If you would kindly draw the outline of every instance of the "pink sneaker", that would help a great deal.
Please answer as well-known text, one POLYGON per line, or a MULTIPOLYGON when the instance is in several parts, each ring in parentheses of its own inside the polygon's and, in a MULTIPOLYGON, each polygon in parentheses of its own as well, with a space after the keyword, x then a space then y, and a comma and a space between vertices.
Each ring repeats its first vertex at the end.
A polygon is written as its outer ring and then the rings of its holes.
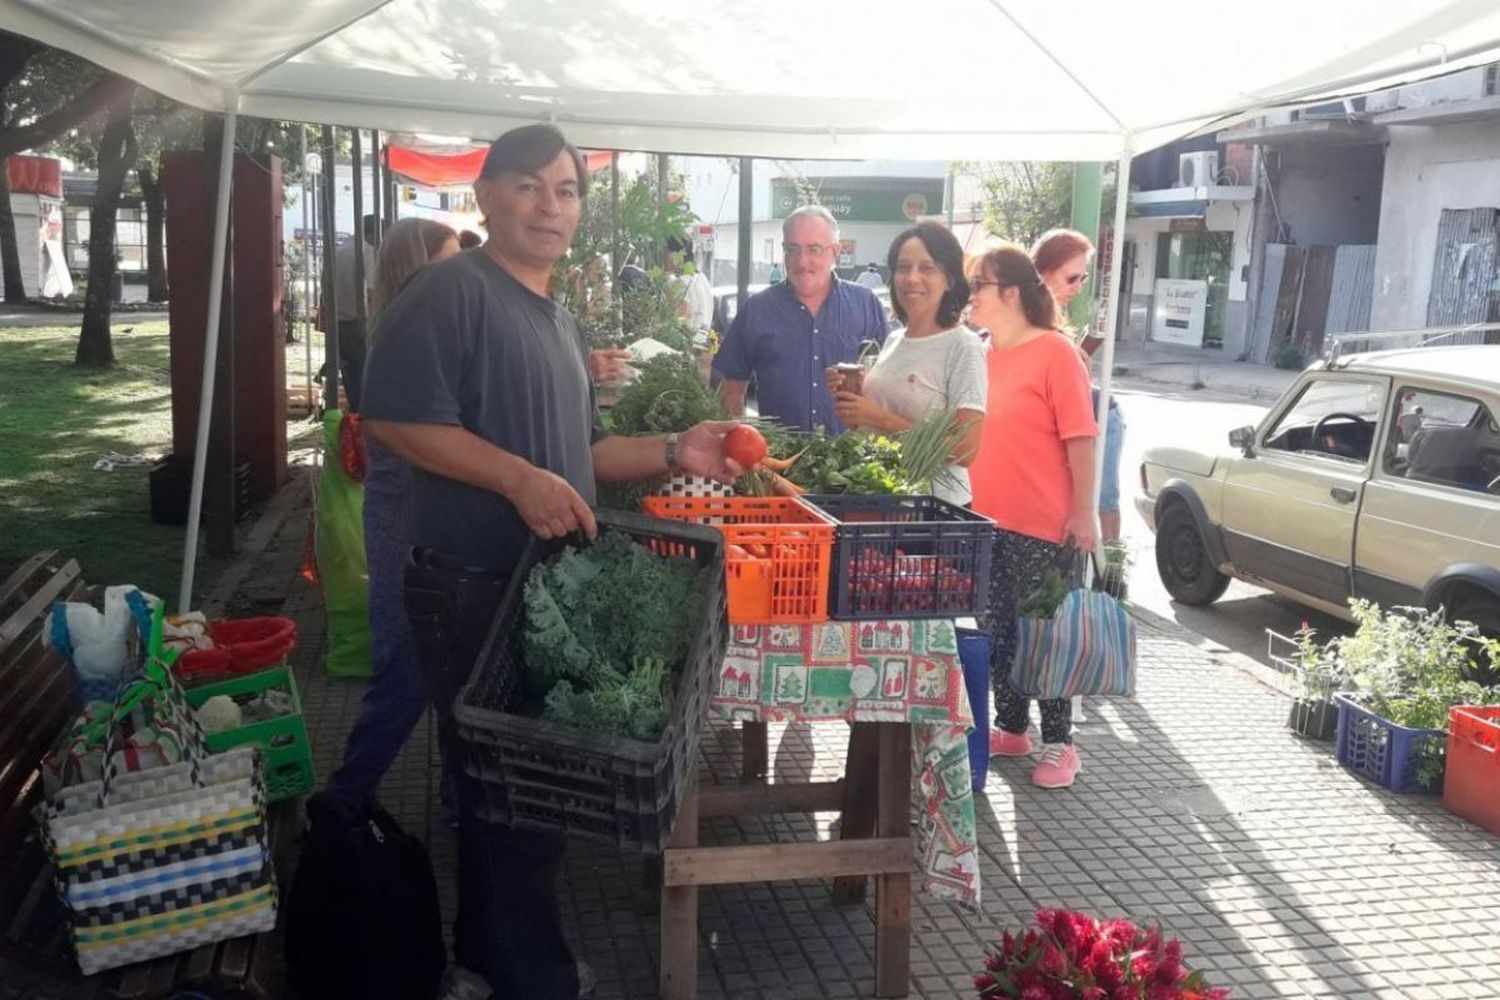
POLYGON ((989 752, 991 757, 1002 756, 1026 756, 1032 753, 1033 748, 1032 743, 1027 733, 1012 733, 999 729, 993 729, 990 734, 989 752))
POLYGON ((1069 744, 1053 743, 1043 744, 1042 755, 1032 775, 1033 784, 1045 788, 1061 788, 1071 786, 1081 768, 1081 761, 1075 745, 1069 744))

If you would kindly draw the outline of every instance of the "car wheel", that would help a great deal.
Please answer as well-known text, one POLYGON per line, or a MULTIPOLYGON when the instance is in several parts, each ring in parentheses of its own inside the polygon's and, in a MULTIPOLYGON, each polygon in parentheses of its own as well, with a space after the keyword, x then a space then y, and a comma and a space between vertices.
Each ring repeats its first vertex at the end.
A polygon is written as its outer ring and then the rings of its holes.
POLYGON ((1202 606, 1210 604, 1222 596, 1229 583, 1229 578, 1218 571, 1209 554, 1195 519, 1189 510, 1181 504, 1175 504, 1162 513, 1156 536, 1155 552, 1158 571, 1165 588, 1176 601, 1192 606, 1202 606))
MULTIPOLYGON (((1451 621, 1470 621, 1477 626, 1486 637, 1500 639, 1500 599, 1474 590, 1469 590, 1457 596, 1448 614, 1451 621)), ((1481 667, 1475 679, 1486 686, 1500 684, 1500 661, 1485 655, 1482 650, 1476 650, 1476 660, 1481 667)))

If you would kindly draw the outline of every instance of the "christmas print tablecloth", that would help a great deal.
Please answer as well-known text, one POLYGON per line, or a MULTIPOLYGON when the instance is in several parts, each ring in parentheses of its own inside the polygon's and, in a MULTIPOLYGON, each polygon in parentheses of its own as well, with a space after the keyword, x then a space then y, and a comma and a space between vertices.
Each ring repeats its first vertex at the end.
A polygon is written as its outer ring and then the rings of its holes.
POLYGON ((798 625, 734 626, 711 704, 710 717, 726 721, 855 721, 912 723, 912 752, 922 889, 928 893, 978 907, 980 887, 974 802, 966 736, 974 723, 957 654, 955 625, 951 620, 886 620, 798 625))

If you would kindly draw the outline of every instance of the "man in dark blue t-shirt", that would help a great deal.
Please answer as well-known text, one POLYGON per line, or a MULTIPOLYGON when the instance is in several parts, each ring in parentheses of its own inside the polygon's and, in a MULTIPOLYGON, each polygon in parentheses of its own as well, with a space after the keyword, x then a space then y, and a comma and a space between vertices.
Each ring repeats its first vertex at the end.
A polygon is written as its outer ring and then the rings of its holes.
POLYGON ((722 454, 729 423, 703 423, 680 435, 643 438, 608 436, 601 429, 581 335, 575 319, 548 297, 548 284, 576 229, 588 179, 580 153, 551 125, 514 129, 493 143, 474 189, 490 233, 486 243, 421 272, 380 316, 366 369, 363 415, 368 434, 414 467, 408 502, 413 547, 405 578, 406 609, 438 718, 445 765, 457 779, 459 804, 459 910, 454 932, 457 964, 483 976, 498 997, 572 1000, 579 995, 578 974, 558 921, 554 882, 563 844, 559 836, 493 827, 479 817, 486 796, 478 780, 464 773, 451 713, 454 698, 472 669, 503 591, 529 537, 558 538, 579 530, 593 536, 595 481, 623 481, 679 470, 731 482, 740 470, 722 454))
POLYGON ((856 361, 862 342, 884 343, 888 330, 884 312, 872 290, 837 278, 833 272, 840 248, 836 219, 822 206, 805 206, 793 211, 783 223, 783 250, 788 269, 786 280, 751 296, 737 314, 714 359, 713 368, 722 378, 721 395, 731 414, 742 415, 749 381, 755 379, 759 415, 807 432, 819 427, 835 434, 843 430, 826 385, 825 370, 839 363, 856 361))

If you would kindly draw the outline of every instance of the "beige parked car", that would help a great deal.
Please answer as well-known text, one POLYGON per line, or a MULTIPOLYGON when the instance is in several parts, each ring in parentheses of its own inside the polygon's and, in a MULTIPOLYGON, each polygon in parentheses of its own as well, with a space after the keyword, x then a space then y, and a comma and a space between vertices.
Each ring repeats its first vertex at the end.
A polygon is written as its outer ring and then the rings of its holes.
POLYGON ((1444 606, 1452 617, 1474 621, 1492 635, 1500 632, 1500 346, 1460 346, 1377 352, 1314 364, 1288 389, 1259 426, 1230 431, 1230 449, 1216 455, 1169 447, 1149 449, 1142 465, 1138 508, 1156 532, 1156 560, 1164 586, 1178 602, 1206 606, 1220 596, 1233 576, 1345 618, 1350 597, 1368 598, 1384 605, 1444 606))

